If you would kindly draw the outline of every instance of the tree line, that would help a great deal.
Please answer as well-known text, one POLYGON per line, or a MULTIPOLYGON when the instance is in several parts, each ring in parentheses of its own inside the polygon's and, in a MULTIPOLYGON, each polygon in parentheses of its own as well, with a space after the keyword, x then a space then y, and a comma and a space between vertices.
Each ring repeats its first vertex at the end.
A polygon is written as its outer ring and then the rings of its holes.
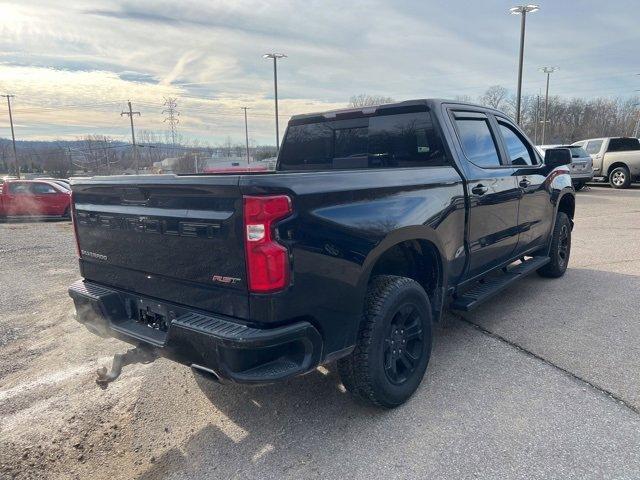
MULTIPOLYGON (((135 150, 131 144, 105 135, 87 135, 76 140, 54 141, 17 141, 17 147, 21 174, 45 174, 61 178, 66 178, 73 175, 103 175, 135 172, 136 164, 141 171, 155 171, 152 166, 166 159, 174 159, 172 170, 176 173, 195 173, 198 164, 205 165, 207 160, 213 157, 244 157, 246 153, 246 143, 234 142, 229 136, 224 142, 213 145, 205 144, 197 140, 189 141, 178 135, 174 144, 164 133, 143 130, 136 132, 137 146, 135 150)), ((11 140, 0 138, 0 173, 16 174, 11 140)), ((250 145, 250 154, 253 161, 276 156, 276 147, 250 145)))
MULTIPOLYGON (((18 154, 22 173, 43 173, 62 178, 75 174, 106 174, 132 172, 137 162, 140 169, 149 169, 156 163, 168 158, 176 158, 176 173, 192 173, 199 159, 214 156, 242 157, 246 153, 244 142, 235 142, 229 137, 222 143, 212 146, 196 141, 189 142, 180 136, 174 144, 166 134, 143 130, 137 133, 138 143, 137 153, 129 143, 116 140, 106 135, 89 135, 70 141, 18 141, 18 154)), ((549 96, 544 144, 568 144, 582 139, 611 136, 633 136, 640 113, 640 97, 624 98, 566 98, 558 96, 549 96)), ((542 127, 544 116, 544 96, 524 95, 521 104, 521 127, 536 144, 543 144, 542 127)), ((503 86, 495 85, 490 87, 480 97, 458 96, 455 100, 477 103, 500 110, 515 118, 515 95, 503 86)), ((15 173, 13 152, 10 140, 0 138, 0 173, 15 173)), ((352 108, 395 102, 392 97, 362 94, 351 97, 349 104, 352 108)), ((275 146, 252 146, 250 148, 253 160, 275 156, 275 146)))
MULTIPOLYGON (((620 98, 597 97, 588 99, 582 98, 566 98, 558 96, 550 96, 548 102, 548 110, 544 144, 567 144, 589 138, 616 136, 633 136, 640 114, 640 97, 620 98)), ((545 98, 541 95, 523 95, 521 103, 521 127, 534 143, 542 144, 542 127, 544 120, 545 98)), ((454 100, 480 104, 502 111, 515 119, 516 96, 500 84, 488 88, 483 94, 476 98, 469 96, 457 96, 454 100)), ((351 97, 349 104, 353 107, 359 107, 393 102, 393 98, 361 94, 351 97)))

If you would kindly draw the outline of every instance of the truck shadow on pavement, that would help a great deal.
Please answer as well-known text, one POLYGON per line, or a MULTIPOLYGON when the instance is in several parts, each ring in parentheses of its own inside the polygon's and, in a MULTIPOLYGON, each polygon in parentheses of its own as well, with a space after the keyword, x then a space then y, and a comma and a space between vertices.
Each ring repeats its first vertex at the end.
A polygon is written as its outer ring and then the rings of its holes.
MULTIPOLYGON (((356 404, 342 386, 334 364, 280 384, 257 387, 217 384, 197 376, 197 383, 210 408, 211 423, 193 433, 181 448, 175 446, 156 459, 139 479, 219 477, 262 478, 273 476, 299 478, 364 476, 385 466, 394 470, 393 477, 414 476, 418 473, 391 449, 400 445, 410 445, 410 456, 419 457, 424 466, 432 462, 431 474, 440 473, 440 459, 453 444, 465 449, 482 444, 485 454, 509 436, 515 449, 555 430, 559 439, 548 441, 550 456, 559 448, 566 454, 587 459, 595 455, 562 436, 597 435, 630 435, 613 422, 605 426, 597 420, 585 421, 593 405, 566 405, 568 395, 584 395, 584 385, 560 372, 553 376, 553 363, 628 397, 631 402, 639 400, 631 394, 640 379, 637 364, 640 330, 635 320, 634 302, 628 301, 613 318, 610 310, 617 296, 640 286, 640 277, 587 269, 570 269, 563 280, 547 280, 533 276, 508 289, 503 295, 475 311, 462 317, 550 360, 548 365, 450 315, 450 327, 436 327, 433 354, 428 371, 418 393, 404 406, 389 412, 356 404), (362 470, 362 459, 350 461, 349 457, 363 454, 366 450, 374 463, 362 470), (605 284, 614 290, 605 296, 595 295, 605 284), (495 416, 478 412, 495 410, 495 416), (565 419, 566 410, 577 411, 565 419), (539 387, 545 394, 532 395, 539 387), (619 328, 611 329, 612 318, 619 328), (428 437, 413 445, 420 436, 428 437)), ((616 455, 616 439, 610 439, 611 452, 600 455, 616 455)), ((601 393, 588 391, 598 399, 601 393)), ((622 408, 614 402, 611 409, 622 408)))
MULTIPOLYGON (((388 411, 356 404, 341 383, 335 364, 329 364, 306 375, 273 385, 248 387, 236 385, 221 385, 198 375, 194 377, 201 391, 211 404, 213 416, 218 417, 211 424, 196 432, 183 448, 174 447, 157 460, 140 478, 145 480, 164 478, 172 472, 183 472, 177 478, 197 478, 214 475, 220 478, 237 477, 275 478, 279 475, 285 477, 306 478, 306 467, 312 467, 314 450, 320 447, 323 457, 333 450, 339 452, 346 442, 351 443, 360 435, 370 435, 371 431, 379 431, 395 417, 402 417, 404 408, 388 411), (272 471, 278 475, 259 474, 260 465, 270 465, 275 460, 272 471)), ((456 336, 456 328, 438 330, 436 342, 446 343, 449 336, 456 336)), ((416 395, 420 395, 430 382, 429 373, 416 395)), ((343 476, 338 469, 333 477, 343 476)), ((462 330, 469 330, 467 326, 459 325, 462 330)), ((350 469, 337 465, 344 472, 350 469)), ((407 405, 414 403, 412 399, 407 405)))

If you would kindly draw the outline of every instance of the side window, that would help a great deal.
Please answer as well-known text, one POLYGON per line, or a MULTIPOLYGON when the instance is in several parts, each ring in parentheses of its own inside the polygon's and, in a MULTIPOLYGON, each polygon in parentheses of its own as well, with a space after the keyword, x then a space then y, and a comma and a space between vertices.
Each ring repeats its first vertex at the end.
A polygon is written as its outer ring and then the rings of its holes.
POLYGON ((588 154, 593 155, 598 154, 600 151, 602 146, 603 140, 595 140, 587 142, 585 149, 588 154))
POLYGON ((613 138, 609 140, 609 145, 607 150, 608 152, 625 151, 631 151, 640 150, 640 141, 635 138, 613 138))
POLYGON ((32 185, 32 190, 35 195, 51 194, 55 194, 58 193, 56 189, 52 186, 48 184, 42 183, 35 183, 33 184, 32 185))
POLYGON ((405 167, 444 166, 449 164, 445 156, 441 138, 436 130, 428 113, 406 113, 408 114, 384 115, 371 118, 369 126, 369 150, 370 166, 405 167))
POLYGON ((27 194, 31 193, 30 192, 28 183, 16 182, 14 182, 9 184, 9 193, 16 195, 27 194))
POLYGON ((497 148, 487 120, 486 118, 459 118, 455 120, 460 136, 462 147, 468 159, 477 166, 485 168, 492 168, 501 166, 497 148))
POLYGON ((535 165, 537 164, 537 160, 530 148, 525 141, 511 126, 501 122, 499 122, 499 126, 501 134, 505 143, 506 148, 512 164, 518 166, 535 165))

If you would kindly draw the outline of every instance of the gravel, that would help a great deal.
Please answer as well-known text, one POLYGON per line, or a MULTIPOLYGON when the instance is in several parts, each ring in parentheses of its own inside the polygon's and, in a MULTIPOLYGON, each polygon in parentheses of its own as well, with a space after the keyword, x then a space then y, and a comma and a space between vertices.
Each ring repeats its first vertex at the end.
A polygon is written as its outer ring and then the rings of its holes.
POLYGON ((640 365, 637 302, 640 293, 639 188, 622 192, 596 186, 578 195, 571 266, 563 279, 545 280, 532 276, 477 311, 451 317, 451 327, 437 330, 430 367, 418 392, 405 406, 389 412, 355 405, 341 385, 333 364, 282 384, 261 387, 221 386, 193 376, 188 368, 162 359, 151 364, 127 366, 120 379, 102 391, 94 382, 96 367, 109 364, 112 355, 129 347, 118 341, 96 338, 76 323, 66 289, 78 276, 70 222, 0 223, 0 261, 3 279, 0 298, 0 478, 183 479, 222 478, 481 478, 636 479, 640 470, 640 365))

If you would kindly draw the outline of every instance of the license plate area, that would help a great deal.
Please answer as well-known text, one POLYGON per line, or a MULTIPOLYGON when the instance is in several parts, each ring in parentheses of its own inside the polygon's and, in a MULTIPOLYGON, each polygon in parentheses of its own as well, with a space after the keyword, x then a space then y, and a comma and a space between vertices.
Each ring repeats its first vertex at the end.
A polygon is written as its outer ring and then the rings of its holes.
POLYGON ((169 313, 167 307, 159 303, 143 299, 138 299, 136 306, 136 313, 135 318, 138 323, 151 329, 166 333, 168 330, 170 321, 169 313))

